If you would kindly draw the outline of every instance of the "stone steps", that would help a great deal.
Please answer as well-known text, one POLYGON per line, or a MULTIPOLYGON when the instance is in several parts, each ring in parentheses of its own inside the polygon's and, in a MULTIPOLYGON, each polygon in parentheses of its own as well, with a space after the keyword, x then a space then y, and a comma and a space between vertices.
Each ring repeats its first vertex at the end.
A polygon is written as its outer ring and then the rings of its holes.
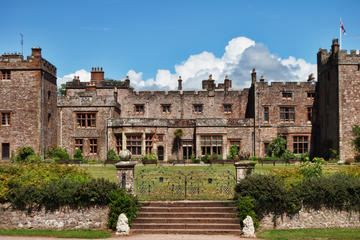
POLYGON ((131 233, 138 234, 232 234, 241 235, 240 223, 235 213, 237 213, 232 201, 166 201, 164 202, 142 202, 142 207, 138 214, 138 218, 134 219, 131 228, 131 233))

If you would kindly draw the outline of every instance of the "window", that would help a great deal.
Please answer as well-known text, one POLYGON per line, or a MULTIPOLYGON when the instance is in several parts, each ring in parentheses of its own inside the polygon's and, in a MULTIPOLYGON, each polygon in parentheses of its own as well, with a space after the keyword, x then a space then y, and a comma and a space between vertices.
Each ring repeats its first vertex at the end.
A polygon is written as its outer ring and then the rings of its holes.
POLYGON ((268 142, 264 142, 264 153, 267 157, 268 156, 269 148, 270 143, 268 142))
POLYGON ((194 104, 194 112, 197 113, 202 113, 203 109, 203 105, 201 104, 194 104))
POLYGON ((183 155, 183 159, 186 160, 191 159, 191 157, 193 149, 193 141, 191 140, 184 140, 182 141, 183 155))
POLYGON ((293 122, 295 120, 295 116, 294 107, 280 107, 280 120, 282 121, 289 122, 293 122))
POLYGON ((129 151, 134 155, 141 155, 141 141, 142 143, 141 135, 127 135, 126 138, 126 146, 129 151))
POLYGON ((80 149, 83 153, 83 139, 75 139, 75 147, 74 145, 76 151, 77 148, 78 149, 80 149))
POLYGON ((218 136, 201 136, 201 145, 202 155, 206 155, 217 154, 219 155, 222 154, 222 136, 220 135, 216 135, 218 136))
POLYGON ((122 149, 122 136, 121 134, 117 134, 116 136, 115 134, 116 140, 116 144, 115 142, 116 148, 116 150, 118 154, 119 154, 122 149))
POLYGON ((92 154, 97 154, 98 150, 97 143, 97 139, 89 139, 89 145, 90 149, 89 153, 92 154))
POLYGON ((264 107, 264 121, 268 122, 269 120, 269 107, 264 107))
POLYGON ((312 121, 312 107, 307 107, 307 119, 308 121, 312 121))
POLYGON ((308 136, 294 136, 293 139, 293 152, 296 153, 304 153, 308 152, 308 136))
POLYGON ((289 99, 293 98, 292 97, 292 92, 282 92, 282 98, 289 99))
POLYGON ((1 70, 0 73, 0 79, 3 80, 10 80, 11 78, 11 71, 9 70, 1 70))
POLYGON ((171 105, 169 104, 162 104, 161 106, 163 114, 164 113, 169 113, 172 111, 170 109, 171 105))
POLYGON ((10 143, 2 143, 2 158, 3 160, 11 158, 10 157, 10 143))
POLYGON ((9 112, 2 112, 1 115, 1 125, 4 126, 10 126, 11 113, 9 112))
POLYGON ((148 153, 152 153, 153 141, 153 134, 146 134, 145 139, 146 150, 146 154, 148 153))
POLYGON ((48 103, 51 103, 51 91, 48 91, 47 94, 48 99, 48 103))
POLYGON ((313 92, 307 92, 307 98, 312 99, 314 99, 315 95, 315 93, 313 92))
POLYGON ((139 114, 143 114, 144 112, 144 104, 136 104, 135 107, 135 113, 139 114))
POLYGON ((232 104, 224 104, 224 113, 232 113, 232 104))
POLYGON ((78 127, 83 128, 91 128, 96 127, 96 113, 92 112, 89 112, 85 113, 76 113, 77 121, 77 123, 78 127))
POLYGON ((51 126, 51 113, 48 113, 48 128, 52 127, 51 126))

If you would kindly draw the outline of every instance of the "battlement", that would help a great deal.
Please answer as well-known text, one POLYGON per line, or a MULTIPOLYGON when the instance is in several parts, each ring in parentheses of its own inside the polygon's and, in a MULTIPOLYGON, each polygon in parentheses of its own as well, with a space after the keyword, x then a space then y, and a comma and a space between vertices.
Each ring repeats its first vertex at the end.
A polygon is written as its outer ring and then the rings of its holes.
POLYGON ((316 82, 312 82, 306 81, 308 82, 303 81, 305 82, 257 82, 256 85, 258 89, 261 88, 261 89, 268 88, 284 88, 288 89, 303 88, 315 88, 316 82))
POLYGON ((119 109, 120 105, 114 97, 115 96, 104 96, 98 95, 94 92, 89 91, 87 92, 82 92, 78 93, 73 96, 58 96, 57 99, 57 103, 58 107, 115 107, 119 109))
POLYGON ((34 69, 40 69, 51 74, 52 75, 56 77, 56 67, 41 56, 41 48, 37 47, 33 48, 32 49, 32 55, 27 57, 25 61, 23 55, 19 53, 4 53, 4 54, 0 56, 0 67, 4 69, 20 69, 18 70, 25 69, 29 70, 34 69))
POLYGON ((328 51, 327 49, 322 49, 320 48, 317 54, 318 60, 318 64, 325 65, 331 62, 331 63, 338 64, 360 64, 360 51, 358 50, 349 50, 351 51, 345 50, 340 50, 339 48, 338 41, 337 39, 333 39, 333 43, 329 52, 328 51))

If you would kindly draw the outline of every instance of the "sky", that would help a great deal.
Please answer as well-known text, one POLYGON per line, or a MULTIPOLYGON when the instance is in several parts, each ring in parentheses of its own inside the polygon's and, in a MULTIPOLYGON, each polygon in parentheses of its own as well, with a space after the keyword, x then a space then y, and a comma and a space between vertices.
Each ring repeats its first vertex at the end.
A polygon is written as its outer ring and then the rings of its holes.
POLYGON ((69 81, 76 75, 83 81, 89 81, 91 67, 103 67, 107 79, 124 80, 128 75, 132 86, 139 90, 148 89, 176 89, 178 76, 182 76, 184 89, 201 88, 201 82, 211 74, 217 82, 222 82, 227 74, 233 82, 233 87, 241 88, 250 86, 250 71, 255 67, 259 77, 263 74, 266 81, 306 81, 309 74, 316 73, 316 54, 319 48, 330 49, 332 38, 339 38, 339 21, 341 17, 347 34, 342 37, 342 49, 360 49, 360 0, 327 1, 255 1, 230 1, 193 0, 141 1, 133 0, 71 1, 1 0, 0 43, 0 54, 8 52, 21 52, 20 33, 24 35, 24 56, 31 55, 31 47, 37 46, 42 47, 42 56, 57 67, 58 86, 62 83, 69 81))

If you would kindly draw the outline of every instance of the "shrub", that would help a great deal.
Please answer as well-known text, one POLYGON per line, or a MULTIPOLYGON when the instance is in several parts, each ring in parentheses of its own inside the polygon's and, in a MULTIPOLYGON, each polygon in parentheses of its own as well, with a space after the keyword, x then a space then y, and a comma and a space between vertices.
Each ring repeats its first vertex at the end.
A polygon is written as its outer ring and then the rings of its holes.
POLYGON ((349 166, 345 168, 342 168, 340 171, 340 173, 349 175, 360 176, 360 166, 349 166))
POLYGON ((145 154, 142 158, 141 160, 143 164, 157 164, 158 162, 158 158, 156 154, 154 153, 147 153, 149 154, 145 154))
POLYGON ((201 157, 201 161, 207 164, 209 164, 211 160, 210 156, 209 155, 205 155, 201 157))
POLYGON ((232 160, 236 159, 238 156, 239 150, 237 145, 234 145, 230 147, 230 152, 228 158, 232 160))
POLYGON ((352 143, 356 151, 356 152, 360 153, 360 126, 356 125, 354 125, 352 129, 353 134, 355 138, 353 139, 352 143))
POLYGON ((42 160, 42 158, 38 155, 29 155, 26 159, 26 163, 40 163, 42 160))
POLYGON ((292 159, 296 159, 296 157, 294 153, 287 150, 282 154, 281 158, 287 161, 287 162, 292 159))
POLYGON ((136 217, 139 206, 137 198, 131 195, 126 193, 127 192, 123 189, 118 189, 110 192, 110 200, 109 209, 110 209, 107 226, 111 229, 116 231, 116 227, 119 215, 122 213, 124 213, 128 219, 129 223, 130 226, 132 222, 132 219, 136 217))
POLYGON ((76 161, 83 161, 84 159, 83 154, 82 156, 82 152, 81 150, 77 148, 74 154, 73 159, 76 161))
POLYGON ((115 149, 110 149, 112 150, 108 150, 107 153, 107 160, 110 161, 119 161, 120 159, 119 157, 114 150, 115 149))
MULTIPOLYGON (((28 163, 28 157, 35 155, 35 153, 32 147, 28 146, 23 146, 25 147, 20 147, 17 153, 17 154, 14 159, 14 162, 19 163, 28 163)), ((35 160, 34 158, 30 158, 29 160, 35 160)))
POLYGON ((350 165, 355 162, 355 159, 353 158, 349 158, 345 159, 344 163, 347 165, 350 165))
POLYGON ((355 162, 360 162, 360 155, 356 155, 355 158, 355 162))
POLYGON ((305 177, 318 177, 322 176, 322 166, 324 162, 324 159, 322 158, 314 158, 311 162, 310 160, 302 162, 300 167, 302 175, 305 177))
POLYGON ((69 154, 68 154, 66 149, 59 146, 55 147, 57 148, 49 148, 45 153, 45 158, 48 159, 62 160, 65 161, 70 159, 69 154))
POLYGON ((257 218, 257 216, 254 210, 254 207, 255 199, 252 198, 248 196, 243 196, 245 197, 239 197, 236 202, 237 204, 237 212, 238 210, 237 217, 239 218, 241 225, 241 227, 244 227, 243 222, 244 219, 248 216, 249 216, 252 218, 254 225, 254 226, 256 230, 259 226, 259 222, 257 218))
POLYGON ((168 163, 173 164, 175 161, 175 159, 168 159, 168 163))
POLYGON ((280 135, 273 139, 269 146, 269 155, 274 156, 279 158, 280 157, 284 154, 286 150, 286 146, 287 144, 286 139, 280 135))

